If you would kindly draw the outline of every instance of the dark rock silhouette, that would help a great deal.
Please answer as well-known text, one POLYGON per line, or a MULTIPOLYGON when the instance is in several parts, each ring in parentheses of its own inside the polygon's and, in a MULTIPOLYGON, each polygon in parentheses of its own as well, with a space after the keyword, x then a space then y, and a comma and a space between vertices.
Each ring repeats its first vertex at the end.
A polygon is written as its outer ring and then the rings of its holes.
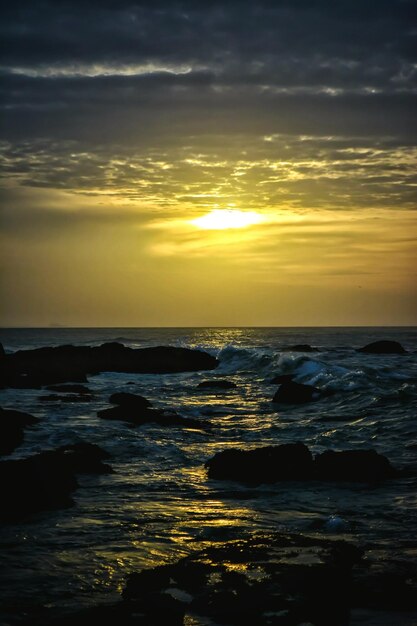
POLYGON ((127 422, 133 426, 138 426, 151 422, 156 423, 162 426, 182 426, 186 428, 206 428, 210 424, 191 418, 184 418, 172 410, 155 409, 147 399, 139 395, 123 392, 112 394, 109 400, 112 404, 118 404, 116 406, 98 411, 97 416, 103 419, 127 422))
POLYGON ((106 371, 134 373, 175 373, 189 371, 211 370, 218 366, 218 361, 206 352, 184 348, 170 347, 157 347, 133 349, 115 342, 95 347, 70 345, 18 351, 0 359, 2 385, 7 387, 24 388, 36 388, 46 385, 67 382, 86 382, 88 374, 95 374, 106 371))
POLYGON ((295 376, 294 374, 283 374, 281 375, 277 375, 269 381, 271 385, 272 384, 280 384, 280 385, 284 383, 291 382, 295 376))
POLYGON ((198 388, 217 389, 229 389, 236 388, 236 384, 234 382, 226 380, 222 380, 218 379, 220 380, 210 380, 204 381, 198 384, 198 388))
POLYGON ((367 353, 374 354, 405 354, 406 351, 401 344, 395 341, 382 340, 380 341, 373 342, 361 348, 357 349, 357 352, 367 353))
POLYGON ((0 408, 0 455, 6 455, 12 452, 23 442, 24 436, 24 428, 36 424, 41 420, 27 413, 9 409, 0 408))
POLYGON ((107 454, 96 445, 87 443, 79 443, 40 453, 22 460, 0 462, 0 521, 16 521, 26 516, 40 511, 67 507, 73 504, 71 495, 78 485, 75 473, 109 473, 113 471, 111 467, 102 463, 102 458, 108 458, 107 454))
POLYGON ((273 403, 296 404, 302 404, 320 399, 331 394, 328 391, 322 390, 310 385, 301 384, 290 380, 282 383, 273 397, 273 403))
POLYGON ((321 480, 340 481, 367 482, 371 483, 395 477, 397 474, 396 470, 392 467, 388 459, 374 450, 352 450, 337 452, 331 451, 327 451, 316 456, 314 463, 316 477, 321 480))
POLYGON ((327 451, 316 456, 314 460, 308 448, 302 443, 263 447, 247 451, 238 449, 226 450, 218 453, 205 463, 209 478, 220 480, 233 480, 244 483, 251 484, 271 483, 286 480, 298 480, 307 481, 314 480, 340 482, 338 481, 373 483, 398 476, 400 472, 394 469, 387 458, 373 450, 351 450, 339 452, 327 451))
POLYGON ((295 443, 276 446, 269 446, 247 451, 232 449, 217 453, 213 458, 206 462, 205 466, 208 470, 208 477, 213 479, 234 480, 250 484, 271 483, 283 480, 307 480, 313 471, 313 458, 307 446, 301 443, 295 443))

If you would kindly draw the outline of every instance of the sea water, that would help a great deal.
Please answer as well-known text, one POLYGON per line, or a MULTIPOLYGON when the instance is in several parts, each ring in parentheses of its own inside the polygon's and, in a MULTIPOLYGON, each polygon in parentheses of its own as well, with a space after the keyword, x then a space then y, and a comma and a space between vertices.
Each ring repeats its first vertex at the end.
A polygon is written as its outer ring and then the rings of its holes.
POLYGON ((97 444, 110 453, 114 475, 80 475, 73 508, 38 513, 25 522, 1 527, 1 597, 8 614, 11 605, 24 610, 39 605, 65 610, 117 599, 128 573, 174 561, 202 547, 264 531, 317 532, 360 542, 374 542, 412 558, 409 540, 417 535, 417 479, 403 478, 375 486, 366 484, 278 483, 252 487, 207 479, 204 463, 218 451, 230 448, 248 448, 302 441, 316 454, 327 449, 374 449, 387 456, 396 468, 417 469, 417 328, 162 328, 80 329, 52 328, 48 329, 4 329, 0 338, 7 352, 62 344, 97 345, 114 340, 134 348, 161 345, 171 345, 205 350, 219 359, 219 367, 212 371, 161 375, 106 373, 88 377, 93 401, 80 403, 40 402, 43 390, 13 389, 1 391, 1 406, 26 411, 42 419, 38 426, 26 429, 24 443, 8 458, 16 459, 59 446, 83 441, 97 444), (175 409, 180 415, 211 422, 211 431, 147 424, 138 428, 97 418, 97 411, 109 406, 108 397, 118 390, 144 395, 157 408, 175 409), (278 374, 293 374, 296 381, 335 392, 319 401, 299 406, 275 406, 271 401, 277 387, 270 380, 278 374), (381 338, 399 341, 408 352, 404 355, 377 355, 358 353, 356 349, 381 338), (199 382, 216 378, 228 379, 237 385, 230 390, 198 389, 199 382), (309 344, 319 350, 301 353, 289 349, 296 344, 309 344))

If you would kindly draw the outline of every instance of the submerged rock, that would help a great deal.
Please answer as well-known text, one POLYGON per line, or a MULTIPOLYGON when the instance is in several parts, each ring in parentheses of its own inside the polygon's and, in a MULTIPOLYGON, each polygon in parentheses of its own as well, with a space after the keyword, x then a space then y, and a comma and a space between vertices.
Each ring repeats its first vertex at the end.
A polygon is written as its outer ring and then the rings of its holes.
POLYGON ((394 341, 383 340, 379 341, 373 342, 361 348, 357 349, 357 352, 375 354, 404 354, 407 352, 400 343, 394 341))
POLYGON ((307 446, 301 443, 262 447, 247 451, 235 449, 227 450, 217 453, 213 458, 206 462, 205 466, 208 470, 208 477, 213 479, 234 480, 250 484, 271 483, 283 480, 307 480, 310 476, 313 469, 313 458, 307 446))
POLYGON ((327 451, 318 455, 314 459, 309 449, 302 443, 263 447, 250 450, 231 449, 217 453, 214 457, 206 462, 205 466, 208 470, 208 478, 220 480, 232 480, 249 484, 269 483, 288 480, 310 481, 314 480, 340 482, 355 482, 374 483, 401 475, 392 467, 388 459, 374 450, 351 450, 339 452, 327 451))
POLYGON ((173 373, 189 371, 211 370, 218 366, 218 360, 204 351, 165 346, 136 349, 130 348, 114 341, 97 347, 68 345, 64 346, 40 348, 32 350, 23 350, 4 356, 1 360, 1 370, 3 386, 22 388, 36 388, 41 386, 64 382, 86 382, 86 374, 95 374, 106 371, 134 373, 173 373))
POLYGON ((41 420, 27 413, 10 409, 6 409, 0 408, 0 455, 5 455, 10 454, 24 441, 24 428, 36 424, 41 420))
POLYGON ((289 380, 282 383, 273 397, 273 403, 294 404, 301 404, 317 400, 318 400, 331 394, 327 391, 321 390, 313 386, 294 382, 295 381, 289 380))
POLYGON ((234 382, 226 380, 208 380, 206 381, 202 381, 202 382, 198 384, 198 388, 219 389, 231 389, 236 388, 236 384, 234 382))

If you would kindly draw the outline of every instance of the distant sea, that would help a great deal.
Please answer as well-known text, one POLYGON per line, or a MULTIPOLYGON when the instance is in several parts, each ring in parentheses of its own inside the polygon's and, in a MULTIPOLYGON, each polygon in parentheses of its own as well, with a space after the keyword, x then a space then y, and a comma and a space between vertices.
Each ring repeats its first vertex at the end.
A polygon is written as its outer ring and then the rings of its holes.
POLYGON ((373 448, 387 456, 395 467, 416 468, 417 432, 417 328, 92 328, 2 329, 0 339, 7 352, 61 344, 92 345, 115 341, 134 348, 163 345, 204 349, 221 361, 216 371, 162 375, 105 373, 89 377, 88 385, 94 396, 92 403, 38 402, 44 390, 1 390, 1 406, 26 411, 42 418, 39 426, 27 430, 24 443, 9 457, 17 459, 65 444, 85 441, 98 444, 112 454, 113 475, 80 477, 73 508, 36 514, 29 522, 3 526, 0 550, 2 569, 0 580, 2 601, 24 608, 39 603, 60 609, 84 606, 117 598, 127 573, 174 560, 211 543, 250 535, 259 531, 284 530, 303 533, 317 527, 317 522, 336 515, 344 521, 343 538, 378 542, 389 547, 417 536, 417 479, 404 478, 377 486, 279 483, 250 488, 236 483, 209 481, 203 464, 219 450, 304 441, 312 451, 373 448), (149 424, 136 428, 96 418, 97 411, 108 406, 109 394, 123 390, 143 395, 157 407, 175 409, 179 414, 212 422, 211 432, 149 424), (277 386, 269 382, 277 374, 293 374, 296 381, 335 392, 322 400, 299 406, 275 406, 271 401, 277 386), (397 340, 408 350, 406 355, 377 355, 358 353, 356 349, 379 339, 397 340), (228 379, 237 385, 233 390, 197 389, 198 382, 215 378, 228 379), (306 343, 318 349, 313 352, 293 351, 292 346, 306 343))

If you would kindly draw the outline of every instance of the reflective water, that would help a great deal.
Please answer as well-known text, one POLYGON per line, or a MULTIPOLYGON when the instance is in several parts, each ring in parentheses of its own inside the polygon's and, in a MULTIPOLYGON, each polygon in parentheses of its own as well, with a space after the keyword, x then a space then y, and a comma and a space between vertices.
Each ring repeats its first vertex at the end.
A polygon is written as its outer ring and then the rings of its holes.
POLYGON ((250 488, 230 482, 208 481, 203 463, 217 451, 230 447, 245 448, 303 440, 315 453, 325 449, 374 448, 388 457, 396 467, 416 467, 417 438, 417 378, 416 329, 323 329, 201 329, 11 329, 2 331, 1 340, 7 350, 68 343, 96 345, 108 341, 118 341, 130 346, 173 345, 205 349, 221 360, 217 371, 164 375, 103 374, 90 377, 89 386, 95 396, 91 403, 40 403, 38 399, 44 392, 37 390, 2 390, 1 406, 25 410, 41 418, 40 425, 26 431, 25 442, 10 458, 20 458, 38 451, 81 440, 99 444, 112 454, 113 475, 80 477, 74 508, 35 515, 29 523, 3 526, 1 538, 1 591, 3 599, 23 606, 39 603, 62 607, 92 604, 116 597, 127 573, 148 566, 172 561, 200 547, 262 530, 310 531, 316 522, 337 514, 346 522, 344 536, 360 540, 376 540, 398 548, 416 533, 416 480, 411 478, 388 482, 384 486, 281 483, 250 488), (122 390, 142 394, 158 407, 176 409, 181 415, 211 421, 211 431, 173 427, 169 429, 150 424, 136 429, 96 418, 96 411, 107 406, 110 393, 122 390), (277 386, 269 383, 273 375, 294 372, 297 381, 335 391, 334 395, 309 405, 278 407, 270 402, 277 386), (354 349, 377 339, 397 339, 409 352, 405 355, 376 356, 357 353, 354 349), (196 388, 200 381, 218 377, 233 380, 236 389, 216 391, 196 388), (319 352, 302 353, 286 350, 290 345, 307 343, 318 348, 319 352))

